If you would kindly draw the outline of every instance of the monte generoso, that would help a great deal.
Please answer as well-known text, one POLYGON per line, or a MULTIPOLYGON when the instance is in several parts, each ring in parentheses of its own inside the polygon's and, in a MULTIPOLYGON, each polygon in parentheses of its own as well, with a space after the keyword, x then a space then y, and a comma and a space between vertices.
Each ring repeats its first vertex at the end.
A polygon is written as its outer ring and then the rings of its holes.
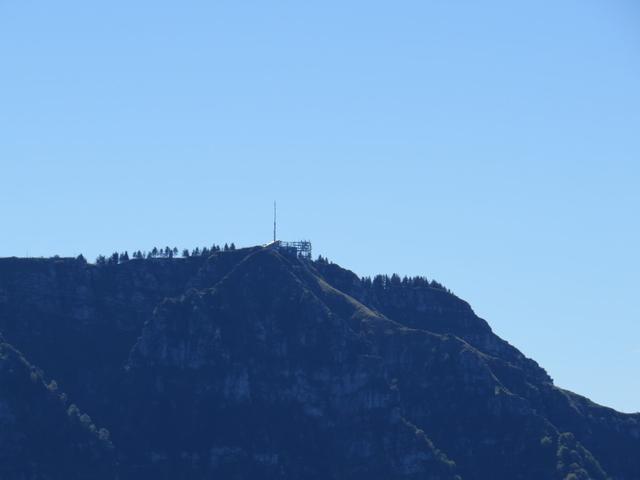
POLYGON ((0 480, 110 479, 211 480, 387 480, 640 479, 640 414, 623 414, 556 386, 543 368, 493 333, 488 323, 476 315, 470 306, 437 282, 394 275, 363 278, 321 257, 317 260, 278 244, 245 248, 212 249, 198 255, 121 258, 90 264, 82 258, 0 258, 0 480))

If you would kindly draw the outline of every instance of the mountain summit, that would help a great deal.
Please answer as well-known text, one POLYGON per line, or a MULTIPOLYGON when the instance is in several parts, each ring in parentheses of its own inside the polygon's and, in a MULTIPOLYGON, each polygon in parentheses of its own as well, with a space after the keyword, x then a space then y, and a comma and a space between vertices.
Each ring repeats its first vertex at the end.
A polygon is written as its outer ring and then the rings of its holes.
POLYGON ((37 479, 355 479, 536 479, 640 479, 640 415, 622 414, 555 386, 543 368, 493 333, 487 322, 476 316, 469 305, 435 282, 391 276, 368 280, 323 259, 313 262, 274 248, 257 247, 186 258, 135 259, 113 264, 91 265, 80 259, 0 259, 0 374, 0 478, 8 480, 37 479))

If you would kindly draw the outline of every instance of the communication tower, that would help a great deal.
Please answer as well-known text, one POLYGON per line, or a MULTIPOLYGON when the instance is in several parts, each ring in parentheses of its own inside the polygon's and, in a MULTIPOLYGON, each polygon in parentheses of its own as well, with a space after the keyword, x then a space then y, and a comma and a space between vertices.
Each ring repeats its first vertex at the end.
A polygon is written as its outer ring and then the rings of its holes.
POLYGON ((308 260, 312 260, 312 245, 310 241, 305 240, 289 242, 283 241, 277 239, 277 205, 274 200, 273 211, 273 242, 266 246, 277 249, 279 252, 308 260))

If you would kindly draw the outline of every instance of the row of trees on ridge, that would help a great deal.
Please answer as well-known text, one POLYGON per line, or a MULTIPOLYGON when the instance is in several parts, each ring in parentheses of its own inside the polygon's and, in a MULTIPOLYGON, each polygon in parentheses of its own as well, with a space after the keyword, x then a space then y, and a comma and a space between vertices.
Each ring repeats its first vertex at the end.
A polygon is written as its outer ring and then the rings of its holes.
MULTIPOLYGON (((177 247, 172 247, 167 246, 163 248, 154 247, 148 251, 144 251, 138 250, 129 255, 128 251, 122 252, 115 252, 109 256, 99 255, 96 259, 96 264, 101 265, 111 265, 124 263, 132 259, 138 260, 160 258, 171 258, 178 257, 179 251, 177 247)), ((223 247, 215 244, 210 247, 197 247, 190 251, 189 249, 183 249, 180 255, 184 258, 195 257, 205 257, 217 252, 224 251, 232 251, 236 249, 234 242, 230 244, 225 243, 223 247)))

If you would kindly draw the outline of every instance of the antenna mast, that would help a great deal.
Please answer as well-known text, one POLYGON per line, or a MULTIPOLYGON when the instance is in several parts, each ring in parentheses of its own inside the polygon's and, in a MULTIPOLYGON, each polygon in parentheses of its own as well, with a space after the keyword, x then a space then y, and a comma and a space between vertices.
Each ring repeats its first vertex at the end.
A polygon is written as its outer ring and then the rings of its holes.
POLYGON ((276 220, 277 218, 276 201, 274 201, 274 217, 273 234, 273 238, 274 244, 276 241, 276 220))

